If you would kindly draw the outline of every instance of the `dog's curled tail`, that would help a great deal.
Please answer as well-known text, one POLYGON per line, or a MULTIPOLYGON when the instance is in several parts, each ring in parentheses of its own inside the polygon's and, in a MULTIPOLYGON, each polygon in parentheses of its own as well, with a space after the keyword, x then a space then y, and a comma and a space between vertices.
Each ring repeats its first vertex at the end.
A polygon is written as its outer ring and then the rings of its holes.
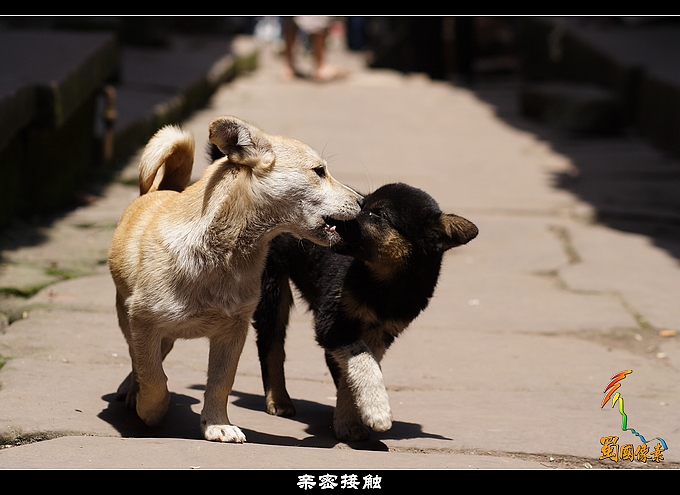
POLYGON ((195 143, 192 135, 176 126, 164 126, 150 140, 143 151, 139 167, 139 179, 140 195, 159 190, 167 190, 182 191, 189 184, 194 159, 195 143))

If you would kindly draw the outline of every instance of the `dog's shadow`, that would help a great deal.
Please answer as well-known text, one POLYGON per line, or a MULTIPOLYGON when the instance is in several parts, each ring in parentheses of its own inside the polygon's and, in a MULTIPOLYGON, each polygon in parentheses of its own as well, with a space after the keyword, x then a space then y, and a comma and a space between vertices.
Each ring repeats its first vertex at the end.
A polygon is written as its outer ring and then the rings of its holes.
MULTIPOLYGON (((200 415, 192 410, 192 406, 200 402, 197 398, 171 392, 170 405, 166 415, 158 426, 151 428, 144 424, 133 411, 127 408, 124 401, 116 401, 114 393, 105 395, 101 398, 108 403, 107 407, 99 413, 98 417, 113 426, 123 437, 136 438, 178 438, 199 440, 203 438, 199 428, 200 415)), ((332 423, 334 407, 310 401, 292 399, 296 409, 296 415, 288 419, 305 425, 305 431, 309 436, 303 439, 260 432, 239 425, 246 436, 249 443, 285 446, 298 446, 318 448, 332 448, 340 442, 333 436, 332 423)), ((388 432, 372 432, 367 441, 345 442, 350 448, 357 450, 388 451, 387 447, 382 440, 395 439, 430 438, 446 440, 451 439, 443 436, 424 432, 421 425, 407 422, 395 421, 388 432)), ((265 414, 263 396, 239 391, 232 391, 233 406, 265 414)), ((204 389, 204 385, 195 385, 194 389, 204 389)))
MULTIPOLYGON (((310 401, 298 399, 292 399, 296 410, 296 415, 288 419, 306 425, 305 432, 310 435, 302 440, 295 438, 278 436, 244 429, 249 442, 263 444, 289 446, 301 446, 319 448, 332 448, 338 444, 343 443, 356 450, 389 451, 383 440, 393 439, 432 438, 447 440, 452 440, 443 436, 424 432, 421 425, 413 423, 394 421, 391 429, 386 432, 371 432, 369 439, 365 441, 347 442, 340 442, 335 438, 332 427, 334 407, 310 401)), ((264 410, 265 398, 261 395, 237 391, 232 391, 235 406, 267 414, 264 410)))
POLYGON ((101 398, 108 403, 107 407, 98 414, 99 418, 113 426, 123 437, 136 438, 169 438, 202 439, 199 423, 200 415, 194 412, 191 406, 200 402, 197 398, 171 392, 169 409, 158 426, 152 427, 147 426, 137 415, 135 411, 128 409, 124 401, 116 400, 115 393, 105 395, 101 398))

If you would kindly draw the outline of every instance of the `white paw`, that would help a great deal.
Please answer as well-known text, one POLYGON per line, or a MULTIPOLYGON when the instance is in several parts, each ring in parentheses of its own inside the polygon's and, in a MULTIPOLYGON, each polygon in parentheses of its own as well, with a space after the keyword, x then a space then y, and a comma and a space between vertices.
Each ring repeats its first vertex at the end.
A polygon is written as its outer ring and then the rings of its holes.
POLYGON ((392 414, 388 396, 382 384, 379 386, 365 390, 363 396, 356 397, 357 406, 362 422, 372 430, 381 432, 389 430, 392 426, 392 414))
POLYGON ((243 443, 247 440, 245 436, 237 426, 231 425, 210 425, 205 427, 203 432, 205 440, 213 441, 237 443, 243 443))
POLYGON ((385 411, 375 411, 368 414, 364 413, 362 416, 362 420, 364 424, 370 428, 375 431, 380 432, 388 431, 392 426, 392 416, 391 412, 389 408, 385 411))

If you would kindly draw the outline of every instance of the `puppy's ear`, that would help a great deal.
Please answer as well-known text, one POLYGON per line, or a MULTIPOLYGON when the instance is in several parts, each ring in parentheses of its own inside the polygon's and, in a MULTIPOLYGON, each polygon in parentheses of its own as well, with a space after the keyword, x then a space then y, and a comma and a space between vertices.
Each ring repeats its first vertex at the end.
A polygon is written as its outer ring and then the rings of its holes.
POLYGON ((209 125, 209 140, 219 148, 228 158, 230 162, 253 167, 262 166, 266 167, 273 163, 275 156, 270 142, 265 134, 257 128, 246 122, 234 117, 227 116, 215 118, 209 125))
POLYGON ((440 241, 444 251, 467 243, 478 235, 478 229, 473 223, 462 217, 452 214, 442 214, 440 218, 442 229, 440 236, 440 241))

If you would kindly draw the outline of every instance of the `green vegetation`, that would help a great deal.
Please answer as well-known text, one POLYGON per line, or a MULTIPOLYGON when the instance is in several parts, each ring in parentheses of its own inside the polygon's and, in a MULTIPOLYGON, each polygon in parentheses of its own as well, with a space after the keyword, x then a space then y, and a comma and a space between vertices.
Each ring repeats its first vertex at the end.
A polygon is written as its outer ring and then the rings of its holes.
POLYGON ((0 449, 29 444, 52 439, 68 436, 73 436, 80 435, 79 433, 63 431, 58 431, 36 432, 28 434, 16 431, 4 435, 0 435, 0 449))

